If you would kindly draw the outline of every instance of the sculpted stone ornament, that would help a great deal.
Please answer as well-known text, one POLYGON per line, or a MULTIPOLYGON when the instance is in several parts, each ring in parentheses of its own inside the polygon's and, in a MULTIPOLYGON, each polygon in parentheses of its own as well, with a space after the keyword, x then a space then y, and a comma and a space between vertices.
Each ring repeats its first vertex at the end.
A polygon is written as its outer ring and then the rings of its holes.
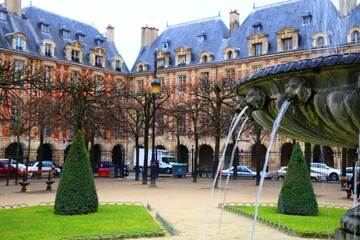
MULTIPOLYGON (((271 129, 282 104, 287 98, 291 103, 284 115, 278 130, 279 134, 296 140, 314 144, 358 149, 359 144, 360 122, 360 53, 346 53, 344 54, 337 54, 285 63, 261 69, 242 78, 236 85, 236 91, 239 96, 246 96, 245 101, 251 110, 251 114, 254 120, 265 129, 271 129)), ((341 228, 336 230, 335 239, 342 240, 348 239, 360 240, 360 206, 350 210, 341 217, 341 228)))

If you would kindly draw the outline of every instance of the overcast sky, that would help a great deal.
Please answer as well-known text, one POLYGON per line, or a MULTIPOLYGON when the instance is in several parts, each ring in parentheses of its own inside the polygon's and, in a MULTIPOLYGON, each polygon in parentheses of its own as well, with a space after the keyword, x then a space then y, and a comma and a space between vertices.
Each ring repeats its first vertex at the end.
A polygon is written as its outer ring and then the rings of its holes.
MULTIPOLYGON (((124 0, 100 0, 102 1, 88 0, 22 0, 22 7, 28 7, 31 2, 33 6, 82 22, 92 25, 102 33, 106 33, 106 28, 110 23, 115 29, 115 43, 118 50, 124 59, 129 68, 132 67, 140 49, 141 35, 141 27, 147 26, 159 29, 159 35, 164 31, 167 25, 172 25, 216 16, 220 15, 225 24, 229 27, 229 12, 236 9, 240 15, 240 23, 244 20, 249 13, 253 10, 253 4, 257 7, 287 1, 285 0, 180 0, 132 0, 128 1, 124 0)), ((337 8, 339 0, 332 0, 337 8)), ((1 3, 5 0, 0 0, 1 3)))

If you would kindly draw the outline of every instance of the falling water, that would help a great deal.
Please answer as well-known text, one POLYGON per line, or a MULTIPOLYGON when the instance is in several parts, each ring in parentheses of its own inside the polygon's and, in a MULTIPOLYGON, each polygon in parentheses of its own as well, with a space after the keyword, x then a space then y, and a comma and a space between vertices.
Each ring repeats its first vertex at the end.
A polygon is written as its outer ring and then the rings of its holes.
MULTIPOLYGON (((238 116, 235 116, 232 122, 227 136, 225 145, 224 149, 223 154, 220 160, 215 173, 218 173, 220 170, 220 166, 221 166, 225 156, 226 149, 227 147, 231 136, 238 124, 241 119, 241 118, 247 109, 248 107, 246 106, 240 113, 238 116)), ((204 228, 203 235, 203 239, 205 239, 206 230, 207 226, 208 219, 208 215, 212 201, 214 193, 215 186, 217 179, 218 174, 215 174, 215 175, 212 187, 210 193, 210 195, 207 209, 206 214, 204 228)))
MULTIPOLYGON (((240 136, 243 131, 245 125, 249 118, 247 117, 243 122, 241 127, 236 138, 235 144, 234 144, 231 156, 229 167, 230 168, 233 164, 234 157, 238 142, 240 138, 240 136)), ((224 205, 226 201, 227 186, 229 181, 230 175, 230 170, 228 172, 225 185, 224 196, 222 204, 221 212, 218 229, 218 233, 217 234, 219 240, 220 238, 220 231, 222 220, 224 205)), ((234 170, 234 174, 237 174, 237 170, 235 168, 234 170)))
POLYGON ((265 158, 265 162, 264 164, 260 182, 257 193, 255 206, 255 210, 253 223, 251 235, 251 240, 253 240, 257 218, 258 213, 259 201, 260 195, 265 177, 265 174, 269 159, 269 155, 272 144, 273 141, 277 130, 279 126, 283 116, 287 109, 290 104, 290 102, 286 100, 285 100, 282 105, 276 118, 273 124, 272 130, 270 138, 269 146, 268 146, 265 158))

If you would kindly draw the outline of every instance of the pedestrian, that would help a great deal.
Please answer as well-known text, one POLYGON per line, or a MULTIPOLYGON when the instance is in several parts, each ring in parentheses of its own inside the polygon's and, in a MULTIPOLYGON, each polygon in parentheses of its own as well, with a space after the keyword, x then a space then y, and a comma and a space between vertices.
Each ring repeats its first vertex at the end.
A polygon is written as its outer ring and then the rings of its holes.
MULTIPOLYGON (((354 173, 353 175, 350 180, 350 181, 347 182, 347 186, 350 188, 351 192, 355 195, 355 180, 354 173)), ((357 174, 356 185, 356 199, 359 200, 360 190, 360 184, 359 173, 357 174)))

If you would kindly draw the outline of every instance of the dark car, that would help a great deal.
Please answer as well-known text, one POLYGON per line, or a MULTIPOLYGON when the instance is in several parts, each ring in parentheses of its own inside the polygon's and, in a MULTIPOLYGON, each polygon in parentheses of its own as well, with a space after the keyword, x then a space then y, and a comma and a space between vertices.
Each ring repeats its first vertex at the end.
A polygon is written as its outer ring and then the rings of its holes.
MULTIPOLYGON (((115 164, 111 162, 108 162, 104 161, 102 162, 101 162, 97 164, 96 164, 95 168, 95 172, 98 173, 98 176, 104 176, 108 174, 102 175, 104 174, 99 174, 99 169, 109 169, 111 167, 115 167, 115 164)), ((124 176, 128 176, 129 175, 128 168, 128 167, 125 163, 124 168, 124 176)), ((122 176, 122 173, 120 167, 118 169, 118 175, 122 176)))

